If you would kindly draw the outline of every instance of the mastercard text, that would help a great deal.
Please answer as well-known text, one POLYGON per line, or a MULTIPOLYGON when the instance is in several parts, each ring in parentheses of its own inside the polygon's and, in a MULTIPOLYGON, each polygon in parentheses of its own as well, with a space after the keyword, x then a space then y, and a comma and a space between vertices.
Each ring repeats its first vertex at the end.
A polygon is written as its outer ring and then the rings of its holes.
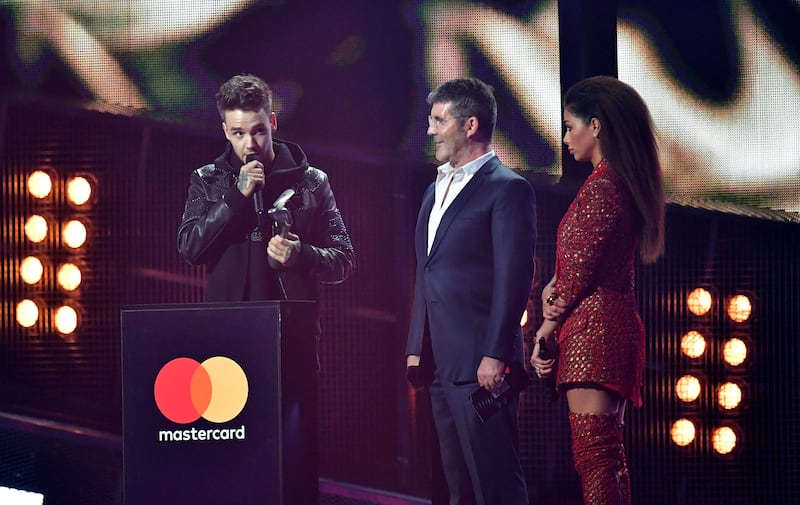
POLYGON ((246 435, 245 430, 245 426, 241 425, 239 428, 232 428, 199 429, 194 427, 190 429, 174 430, 159 430, 158 437, 159 442, 175 442, 198 441, 216 441, 239 440, 244 440, 246 435))

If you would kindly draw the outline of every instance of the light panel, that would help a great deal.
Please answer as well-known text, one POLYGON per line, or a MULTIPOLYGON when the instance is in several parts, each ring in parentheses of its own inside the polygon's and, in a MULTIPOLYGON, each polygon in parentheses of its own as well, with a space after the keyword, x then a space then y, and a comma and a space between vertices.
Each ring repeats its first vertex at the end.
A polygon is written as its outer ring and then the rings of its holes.
POLYGON ((672 441, 677 445, 683 447, 687 446, 695 440, 696 432, 695 424, 690 420, 686 418, 682 418, 675 421, 672 425, 670 432, 672 441))
POLYGON ((29 217, 24 226, 25 234, 29 241, 35 243, 40 243, 46 238, 48 230, 48 224, 46 219, 40 215, 36 214, 29 217))
POLYGON ((42 199, 47 197, 52 191, 52 180, 49 174, 40 170, 36 170, 27 178, 27 185, 28 191, 31 196, 37 199, 42 199))
POLYGON ((710 291, 709 291, 704 288, 697 288, 690 292, 687 298, 687 306, 690 312, 696 316, 700 317, 705 315, 710 311, 713 304, 713 297, 710 291))

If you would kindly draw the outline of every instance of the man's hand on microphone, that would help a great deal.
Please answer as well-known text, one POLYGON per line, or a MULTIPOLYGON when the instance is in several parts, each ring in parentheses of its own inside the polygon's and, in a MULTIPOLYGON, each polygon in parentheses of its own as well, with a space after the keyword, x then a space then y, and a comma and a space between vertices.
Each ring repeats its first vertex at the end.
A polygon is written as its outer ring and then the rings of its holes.
POLYGON ((240 170, 237 187, 246 198, 253 194, 256 189, 262 187, 265 182, 265 173, 263 164, 257 160, 253 160, 243 165, 240 170))
POLYGON ((301 249, 300 237, 288 231, 285 237, 278 235, 273 236, 270 240, 267 246, 267 252, 269 257, 285 266, 289 266, 297 257, 301 249))

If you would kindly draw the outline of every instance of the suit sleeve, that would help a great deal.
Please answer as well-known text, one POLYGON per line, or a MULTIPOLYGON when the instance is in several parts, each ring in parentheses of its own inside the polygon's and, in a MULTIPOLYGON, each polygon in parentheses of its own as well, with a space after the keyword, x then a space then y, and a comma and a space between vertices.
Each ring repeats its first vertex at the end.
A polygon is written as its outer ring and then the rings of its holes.
POLYGON ((422 202, 417 221, 415 235, 415 250, 416 254, 415 279, 413 294, 410 325, 406 349, 406 355, 421 355, 422 349, 424 327, 426 315, 425 296, 423 283, 425 279, 420 274, 427 250, 427 229, 429 213, 425 211, 430 207, 426 204, 433 196, 435 185, 431 184, 423 195, 422 202))
POLYGON ((525 179, 514 178, 507 183, 495 203, 492 215, 490 240, 493 253, 493 275, 492 298, 487 334, 485 338, 483 355, 509 361, 515 354, 515 344, 520 331, 520 321, 528 299, 534 271, 534 259, 537 234, 535 197, 532 187, 525 179))

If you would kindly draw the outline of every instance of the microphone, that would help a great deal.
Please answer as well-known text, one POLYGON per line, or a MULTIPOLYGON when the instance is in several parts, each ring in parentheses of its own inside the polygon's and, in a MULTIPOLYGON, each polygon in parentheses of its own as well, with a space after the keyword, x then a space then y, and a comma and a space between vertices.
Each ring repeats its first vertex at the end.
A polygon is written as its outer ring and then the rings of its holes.
POLYGON ((473 392, 469 397, 473 407, 481 422, 486 422, 487 419, 507 405, 514 397, 518 393, 526 388, 531 382, 529 377, 522 364, 517 361, 512 361, 506 368, 503 378, 503 382, 491 392, 483 388, 480 388, 473 392))
MULTIPOLYGON (((264 212, 263 199, 261 191, 261 186, 259 185, 253 193, 253 200, 256 214, 260 217, 264 212)), ((254 153, 246 154, 245 160, 245 164, 258 160, 258 155, 254 153)))
MULTIPOLYGON (((556 389, 555 377, 552 375, 543 381, 546 389, 548 399, 552 402, 558 400, 558 393, 556 389)), ((554 358, 550 353, 546 346, 546 341, 544 337, 540 337, 538 341, 540 348, 539 357, 543 360, 548 360, 554 358)))

